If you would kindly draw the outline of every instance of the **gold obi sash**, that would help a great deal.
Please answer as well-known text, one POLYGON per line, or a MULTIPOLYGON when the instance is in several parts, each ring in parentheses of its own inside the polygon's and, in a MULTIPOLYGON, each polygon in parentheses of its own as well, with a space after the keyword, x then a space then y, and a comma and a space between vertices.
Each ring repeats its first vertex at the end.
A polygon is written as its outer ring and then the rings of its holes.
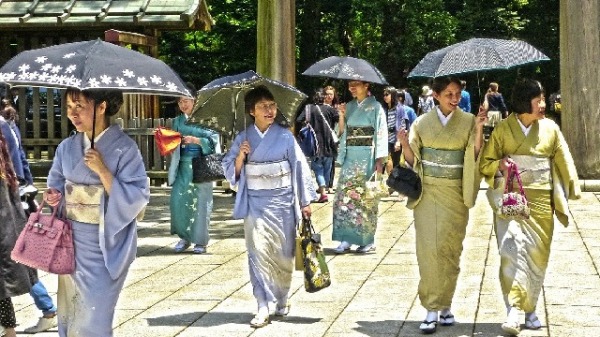
POLYGON ((465 152, 461 150, 446 150, 423 147, 421 150, 421 155, 423 167, 423 174, 427 176, 450 179, 462 179, 464 158, 465 152))
POLYGON ((291 168, 288 160, 283 161, 259 163, 255 162, 250 162, 245 165, 245 171, 247 186, 249 190, 269 190, 287 187, 291 186, 291 168))
POLYGON ((68 219, 80 222, 92 224, 100 224, 100 206, 102 198, 104 194, 104 189, 102 185, 89 185, 77 184, 67 181, 65 187, 66 216, 68 219))

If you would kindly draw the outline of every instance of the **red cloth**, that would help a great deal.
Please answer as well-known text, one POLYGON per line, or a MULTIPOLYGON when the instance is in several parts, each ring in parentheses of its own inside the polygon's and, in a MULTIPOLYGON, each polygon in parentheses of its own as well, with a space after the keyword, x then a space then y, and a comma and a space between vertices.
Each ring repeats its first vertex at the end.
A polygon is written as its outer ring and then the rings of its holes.
POLYGON ((182 140, 182 135, 178 132, 167 128, 159 127, 154 130, 154 136, 157 147, 161 155, 164 156, 171 154, 180 144, 182 140))

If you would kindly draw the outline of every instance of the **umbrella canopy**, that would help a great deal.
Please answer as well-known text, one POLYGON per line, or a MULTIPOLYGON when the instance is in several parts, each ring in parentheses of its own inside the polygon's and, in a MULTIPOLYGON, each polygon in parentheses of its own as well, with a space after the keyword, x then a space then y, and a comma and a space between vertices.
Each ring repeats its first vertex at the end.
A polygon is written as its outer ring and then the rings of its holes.
POLYGON ((368 82, 379 84, 387 84, 388 82, 382 74, 377 68, 367 61, 362 59, 345 56, 347 57, 332 56, 316 62, 302 73, 303 75, 321 77, 326 77, 335 79, 352 80, 368 82))
POLYGON ((261 76, 253 71, 224 77, 214 80, 203 87, 197 92, 195 106, 188 122, 205 126, 229 136, 233 136, 247 127, 247 123, 250 118, 246 119, 244 97, 247 92, 260 85, 266 86, 272 93, 278 106, 277 122, 288 127, 294 118, 299 107, 307 97, 306 95, 291 85, 261 76))
POLYGON ((518 40, 508 40, 485 38, 474 38, 444 48, 439 50, 428 53, 409 74, 408 77, 436 77, 469 72, 496 69, 507 69, 511 67, 538 61, 549 60, 547 56, 526 42, 518 40))
POLYGON ((21 52, 0 68, 0 82, 4 82, 14 86, 30 86, 56 88, 62 89, 69 88, 75 88, 80 90, 97 89, 110 89, 119 90, 125 93, 150 94, 173 96, 192 96, 185 84, 176 73, 162 61, 129 49, 99 40, 95 40, 63 44, 21 52))

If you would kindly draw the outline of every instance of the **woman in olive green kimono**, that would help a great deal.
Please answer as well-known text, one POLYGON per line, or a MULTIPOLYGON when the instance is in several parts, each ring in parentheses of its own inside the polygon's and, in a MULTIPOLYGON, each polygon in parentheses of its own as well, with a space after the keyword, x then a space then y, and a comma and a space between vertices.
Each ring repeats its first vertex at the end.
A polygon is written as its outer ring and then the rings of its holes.
POLYGON ((480 111, 477 117, 463 111, 458 106, 461 96, 461 82, 455 78, 446 77, 435 79, 433 85, 433 95, 440 105, 419 117, 412 125, 408 136, 405 130, 400 132, 400 140, 402 147, 401 163, 415 170, 422 180, 423 188, 421 196, 417 199, 408 199, 407 207, 414 210, 416 238, 416 250, 420 276, 418 291, 421 303, 428 312, 420 328, 425 333, 432 333, 436 331, 438 322, 442 325, 453 325, 455 321, 451 309, 452 300, 459 272, 460 257, 469 216, 469 208, 473 207, 479 186, 478 156, 483 143, 483 126, 486 120, 486 111, 480 111))
POLYGON ((504 190, 506 176, 508 167, 515 162, 520 173, 525 193, 530 209, 530 217, 526 220, 512 220, 504 218, 495 212, 494 224, 501 258, 500 275, 500 282, 508 314, 502 328, 505 332, 515 335, 520 332, 520 320, 521 312, 525 312, 525 327, 529 329, 538 329, 542 326, 535 312, 536 306, 547 268, 554 226, 553 214, 565 227, 570 220, 567 199, 576 199, 581 197, 576 169, 567 144, 558 126, 552 121, 543 117, 545 105, 543 88, 538 81, 524 80, 513 86, 512 105, 513 113, 497 125, 483 151, 480 168, 489 186, 495 187, 487 192, 492 207, 495 211, 504 190))

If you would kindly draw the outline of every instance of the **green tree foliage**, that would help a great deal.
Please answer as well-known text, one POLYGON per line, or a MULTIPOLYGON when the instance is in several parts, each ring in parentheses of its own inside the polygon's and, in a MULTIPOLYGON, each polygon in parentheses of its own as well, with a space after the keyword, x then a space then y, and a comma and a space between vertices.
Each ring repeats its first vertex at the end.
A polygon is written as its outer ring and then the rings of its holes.
MULTIPOLYGON (((559 84, 558 15, 559 0, 346 0, 342 1, 322 0, 296 0, 297 13, 296 22, 297 87, 308 93, 325 84, 333 84, 345 92, 344 84, 316 78, 309 78, 300 74, 314 62, 332 55, 348 55, 365 59, 373 63, 381 70, 392 85, 412 88, 414 92, 428 80, 424 78, 406 79, 408 73, 428 52, 474 37, 515 38, 522 39, 532 44, 550 57, 552 61, 523 66, 516 69, 463 74, 459 77, 466 79, 475 101, 490 81, 498 81, 505 90, 505 95, 518 76, 528 76, 540 79, 550 92, 556 90, 559 84)), ((166 62, 179 72, 183 78, 200 86, 215 78, 256 68, 256 34, 257 0, 209 0, 210 11, 217 23, 210 32, 167 32, 162 35, 160 52, 166 62)))

